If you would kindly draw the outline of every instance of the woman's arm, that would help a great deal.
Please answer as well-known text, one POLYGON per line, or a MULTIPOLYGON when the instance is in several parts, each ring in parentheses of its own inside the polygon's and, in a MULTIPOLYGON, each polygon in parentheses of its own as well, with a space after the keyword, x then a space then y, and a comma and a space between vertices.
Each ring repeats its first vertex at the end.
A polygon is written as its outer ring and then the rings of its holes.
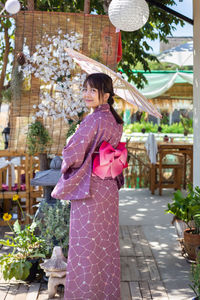
POLYGON ((68 144, 64 147, 63 152, 63 162, 61 168, 61 172, 64 173, 70 168, 79 168, 82 164, 84 160, 86 154, 90 151, 91 147, 92 147, 96 146, 97 140, 96 138, 98 126, 98 121, 94 119, 93 115, 89 115, 82 121, 78 129, 74 135, 73 135, 68 144))

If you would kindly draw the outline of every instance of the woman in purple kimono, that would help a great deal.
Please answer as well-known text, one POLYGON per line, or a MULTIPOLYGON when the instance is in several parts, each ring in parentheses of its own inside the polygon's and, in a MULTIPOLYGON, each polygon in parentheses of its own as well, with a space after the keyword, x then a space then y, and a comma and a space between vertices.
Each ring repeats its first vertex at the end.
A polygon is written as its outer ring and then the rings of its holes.
POLYGON ((119 144, 122 134, 123 126, 123 122, 112 106, 114 92, 111 78, 103 73, 96 73, 88 76, 85 81, 83 91, 83 97, 87 107, 93 109, 93 113, 88 115, 81 123, 78 129, 69 142, 63 151, 62 175, 58 183, 52 193, 52 196, 59 199, 71 200, 70 229, 70 235, 65 292, 64 300, 120 300, 120 261, 119 238, 118 201, 118 190, 120 187, 120 180, 122 177, 122 171, 126 164, 126 159, 127 153, 122 142, 119 144))

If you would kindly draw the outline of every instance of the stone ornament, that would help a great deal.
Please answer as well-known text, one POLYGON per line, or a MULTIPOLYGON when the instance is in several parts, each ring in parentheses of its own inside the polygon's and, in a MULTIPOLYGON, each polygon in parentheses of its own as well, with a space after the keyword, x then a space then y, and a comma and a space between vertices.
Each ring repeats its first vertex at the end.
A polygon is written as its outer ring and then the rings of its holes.
POLYGON ((135 31, 139 29, 144 26, 147 21, 149 17, 149 9, 148 5, 145 0, 112 0, 108 9, 108 12, 109 18, 111 22, 116 28, 121 30, 130 32, 131 31, 135 31))
POLYGON ((53 298, 55 295, 57 291, 57 287, 61 284, 65 286, 66 276, 67 260, 64 256, 62 252, 62 248, 59 246, 55 246, 51 257, 50 259, 45 260, 45 262, 40 264, 40 266, 45 272, 47 277, 49 277, 48 284, 48 294, 49 298, 53 298))

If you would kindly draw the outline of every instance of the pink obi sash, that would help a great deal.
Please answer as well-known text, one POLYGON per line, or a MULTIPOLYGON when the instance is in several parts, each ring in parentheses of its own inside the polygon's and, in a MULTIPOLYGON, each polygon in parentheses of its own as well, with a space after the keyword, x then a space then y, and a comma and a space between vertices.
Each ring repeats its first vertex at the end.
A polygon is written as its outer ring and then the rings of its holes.
POLYGON ((99 153, 94 155, 93 166, 93 174, 98 176, 102 179, 105 179, 106 177, 110 177, 114 178, 120 174, 122 173, 123 169, 128 167, 127 160, 127 150, 125 147, 126 143, 119 143, 116 149, 115 149, 108 143, 104 141, 101 145, 99 149, 99 153))

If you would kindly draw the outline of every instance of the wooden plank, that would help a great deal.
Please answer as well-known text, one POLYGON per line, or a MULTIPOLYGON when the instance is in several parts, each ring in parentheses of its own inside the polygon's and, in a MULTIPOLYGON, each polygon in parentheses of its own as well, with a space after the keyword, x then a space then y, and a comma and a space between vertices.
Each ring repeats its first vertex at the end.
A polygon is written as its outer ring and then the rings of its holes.
POLYGON ((27 293, 28 289, 29 288, 27 284, 23 283, 20 283, 19 289, 18 289, 15 297, 14 300, 25 300, 26 298, 27 293))
POLYGON ((141 279, 141 275, 139 271, 138 270, 137 262, 135 257, 128 257, 127 260, 128 267, 129 271, 130 279, 129 281, 139 281, 141 279))
POLYGON ((123 238, 122 233, 122 228, 121 227, 123 226, 119 226, 119 239, 122 239, 123 238))
POLYGON ((123 240, 125 239, 120 239, 120 256, 122 257, 135 256, 135 251, 132 244, 131 240, 129 239, 123 240))
POLYGON ((34 283, 30 285, 28 292, 26 296, 26 300, 36 300, 38 296, 40 288, 40 283, 34 283))
POLYGON ((142 299, 147 299, 145 300, 149 299, 152 299, 151 294, 148 283, 147 281, 141 281, 139 282, 140 290, 142 295, 142 299))
POLYGON ((150 274, 147 264, 144 259, 144 257, 136 257, 138 269, 140 273, 141 277, 141 280, 150 280, 150 274))
POLYGON ((153 256, 152 253, 151 249, 147 240, 145 236, 141 226, 138 226, 138 230, 140 235, 139 234, 140 238, 140 243, 145 257, 146 256, 151 256, 151 257, 153 256))
POLYGON ((135 252, 133 246, 130 236, 129 230, 128 226, 119 226, 121 227, 121 231, 120 248, 120 255, 123 256, 135 256, 135 252))
POLYGON ((29 223, 30 221, 30 217, 27 215, 30 215, 30 173, 29 175, 30 167, 29 156, 26 152, 25 159, 25 173, 26 189, 26 198, 25 196, 26 200, 26 223, 29 223))
POLYGON ((131 281, 129 269, 128 261, 127 257, 121 257, 120 261, 121 267, 121 281, 131 281))
POLYGON ((138 234, 137 227, 135 226, 128 226, 129 232, 129 233, 133 247, 133 249, 135 256, 143 256, 143 251, 141 246, 140 243, 139 232, 138 234))
POLYGON ((127 239, 130 240, 130 238, 128 226, 123 225, 122 227, 121 225, 122 235, 123 239, 127 239))
POLYGON ((145 260, 147 264, 150 274, 151 281, 152 280, 159 280, 161 279, 160 276, 156 262, 153 258, 147 257, 149 258, 145 258, 145 260))
POLYGON ((6 157, 20 156, 25 154, 25 151, 20 151, 22 150, 18 151, 3 150, 0 150, 0 157, 8 156, 6 157))
POLYGON ((142 299, 142 294, 141 296, 140 288, 138 282, 129 282, 130 289, 131 295, 131 299, 134 300, 138 300, 142 299))
POLYGON ((16 295, 19 288, 20 284, 16 283, 10 283, 9 285, 9 289, 7 294, 5 300, 15 300, 16 295))
POLYGON ((162 299, 163 300, 167 300, 169 299, 166 292, 165 288, 162 282, 163 281, 150 281, 149 283, 149 287, 151 292, 152 298, 156 300, 156 299, 158 300, 162 299))
POLYGON ((120 286, 121 290, 121 299, 126 300, 131 300, 131 296, 129 286, 130 285, 126 282, 121 282, 120 286))
POLYGON ((37 300, 45 300, 49 299, 48 296, 47 284, 46 283, 42 283, 40 287, 39 295, 38 296, 37 300))
POLYGON ((136 281, 141 279, 141 275, 139 271, 138 270, 137 263, 135 257, 121 257, 120 261, 121 263, 121 280, 124 281, 136 281))
POLYGON ((3 277, 2 276, 0 283, 0 300, 5 300, 7 294, 9 289, 9 282, 4 281, 3 277))
MULTIPOLYGON (((13 197, 16 193, 16 191, 3 191, 5 192, 0 192, 0 199, 12 199, 13 197)), ((25 198, 26 196, 26 192, 22 191, 19 191, 18 194, 20 198, 25 198)))

